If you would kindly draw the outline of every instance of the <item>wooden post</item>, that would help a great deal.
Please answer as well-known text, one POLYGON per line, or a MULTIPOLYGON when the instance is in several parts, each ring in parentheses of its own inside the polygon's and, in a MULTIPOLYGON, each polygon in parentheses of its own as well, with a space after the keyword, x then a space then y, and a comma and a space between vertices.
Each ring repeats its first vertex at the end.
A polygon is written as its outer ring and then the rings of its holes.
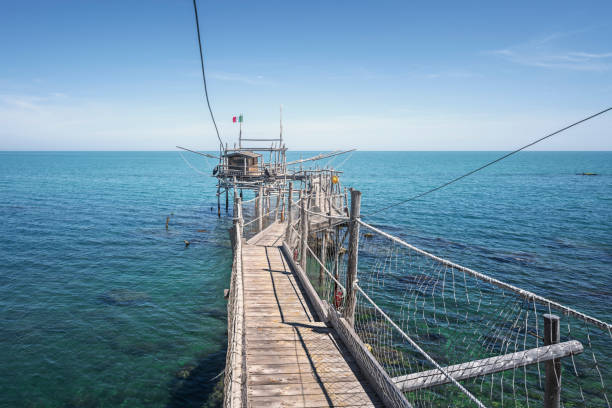
POLYGON ((319 286, 320 288, 323 284, 325 271, 324 270, 324 265, 326 265, 327 245, 327 237, 328 233, 326 229, 322 233, 321 245, 320 256, 321 264, 319 274, 319 286))
POLYGON ((221 212, 220 197, 220 185, 217 190, 217 194, 218 208, 218 218, 222 217, 221 216, 221 212))
POLYGON ((287 221, 288 219, 286 234, 286 240, 291 246, 290 237, 291 227, 293 222, 292 215, 292 202, 293 188, 293 184, 291 181, 289 184, 289 190, 287 204, 287 221))
POLYGON ((322 183, 322 174, 319 174, 318 180, 318 184, 317 203, 317 207, 321 210, 323 204, 322 201, 323 188, 322 183))
POLYGON ((256 231, 261 232, 263 229, 263 206, 264 194, 263 187, 264 186, 260 185, 258 194, 257 207, 258 226, 258 230, 256 231))
POLYGON ((347 193, 347 189, 345 186, 344 191, 344 205, 343 207, 345 211, 348 211, 348 200, 347 193))
POLYGON ((241 198, 235 194, 234 201, 234 218, 233 220, 234 224, 238 230, 238 234, 241 238, 243 233, 242 227, 243 227, 242 209, 241 198))
POLYGON ((300 265, 305 274, 307 273, 306 269, 307 265, 306 258, 307 260, 308 232, 308 214, 306 210, 308 200, 307 198, 307 194, 303 194, 301 202, 301 234, 302 238, 301 245, 301 250, 300 265))
MULTIPOLYGON (((545 376, 545 384, 544 407, 547 408, 560 408, 561 380, 561 362, 560 358, 546 361, 545 376)), ((558 316, 551 314, 544 314, 544 346, 560 343, 560 319, 558 316)))
POLYGON ((277 193, 278 193, 277 196, 275 210, 275 220, 278 220, 279 218, 279 211, 278 213, 280 202, 280 188, 278 188, 277 193))
POLYGON ((352 328, 354 325, 354 315, 356 303, 356 290, 354 286, 357 281, 358 249, 359 233, 359 224, 357 221, 360 216, 360 208, 361 192, 356 190, 351 190, 351 207, 349 225, 349 242, 347 268, 346 283, 346 288, 347 292, 344 312, 344 316, 352 328))
POLYGON ((282 224, 285 220, 285 196, 284 192, 282 188, 279 188, 279 193, 281 197, 281 202, 280 207, 281 205, 280 221, 282 224))
POLYGON ((227 215, 229 208, 228 193, 228 189, 226 186, 225 195, 225 207, 226 213, 227 215))
MULTIPOLYGON (((339 278, 339 261, 340 239, 339 235, 340 233, 340 226, 336 224, 335 229, 335 235, 334 240, 335 238, 334 249, 334 260, 333 273, 336 280, 340 279, 339 278)), ((334 280, 334 291, 333 296, 334 302, 334 306, 337 310, 336 302, 337 303, 336 299, 336 295, 338 290, 337 284, 334 280)))

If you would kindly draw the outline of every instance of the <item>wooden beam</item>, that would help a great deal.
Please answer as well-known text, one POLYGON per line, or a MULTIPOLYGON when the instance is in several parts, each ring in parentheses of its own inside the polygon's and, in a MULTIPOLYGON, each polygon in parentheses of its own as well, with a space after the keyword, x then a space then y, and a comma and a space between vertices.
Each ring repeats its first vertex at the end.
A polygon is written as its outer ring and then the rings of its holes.
MULTIPOLYGON (((579 341, 573 340, 565 342, 527 350, 459 364, 446 367, 444 368, 455 380, 459 381, 482 376, 529 365, 578 354, 583 353, 583 346, 579 341)), ((425 371, 392 378, 401 391, 408 392, 445 384, 452 382, 437 369, 425 371)))

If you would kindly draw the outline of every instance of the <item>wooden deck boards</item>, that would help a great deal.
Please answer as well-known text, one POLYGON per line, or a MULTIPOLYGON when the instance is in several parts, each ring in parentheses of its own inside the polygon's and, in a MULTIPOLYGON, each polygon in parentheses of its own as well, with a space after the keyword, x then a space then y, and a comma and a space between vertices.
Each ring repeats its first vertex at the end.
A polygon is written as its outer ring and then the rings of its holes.
POLYGON ((352 406, 373 407, 382 405, 359 371, 352 357, 333 330, 323 323, 317 321, 298 280, 289 267, 280 249, 285 229, 285 224, 275 224, 243 245, 242 256, 244 287, 245 336, 248 404, 252 407, 303 407, 352 406))

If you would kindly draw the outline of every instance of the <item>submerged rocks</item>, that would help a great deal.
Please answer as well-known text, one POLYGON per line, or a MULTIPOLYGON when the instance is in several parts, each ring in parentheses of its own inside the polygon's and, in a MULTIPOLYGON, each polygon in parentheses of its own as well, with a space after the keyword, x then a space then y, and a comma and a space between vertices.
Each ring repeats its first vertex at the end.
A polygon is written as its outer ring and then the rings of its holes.
POLYGON ((192 364, 187 364, 182 367, 175 373, 175 377, 179 379, 187 379, 191 376, 193 372, 197 367, 196 365, 192 364))
POLYGON ((120 306, 125 306, 145 303, 149 299, 148 295, 144 292, 132 291, 124 289, 115 289, 107 292, 100 297, 102 301, 108 304, 120 306))

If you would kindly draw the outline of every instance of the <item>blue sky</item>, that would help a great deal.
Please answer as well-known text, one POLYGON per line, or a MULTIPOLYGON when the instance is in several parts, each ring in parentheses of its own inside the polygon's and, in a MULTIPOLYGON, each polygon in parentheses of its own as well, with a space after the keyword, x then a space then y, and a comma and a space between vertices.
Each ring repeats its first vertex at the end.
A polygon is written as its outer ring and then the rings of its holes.
MULTIPOLYGON (((353 147, 365 150, 508 150, 612 105, 612 2, 423 2, 382 1, 372 2, 289 1, 235 2, 198 1, 210 95, 222 136, 232 145, 238 129, 230 120, 235 113, 245 113, 245 135, 261 138, 278 134, 278 107, 283 104, 285 136, 291 150, 321 150, 353 147)), ((171 150, 176 144, 202 149, 215 149, 216 139, 204 102, 191 0, 117 1, 58 1, 2 2, 0 18, 0 150, 171 150)), ((612 150, 612 113, 538 145, 539 150, 612 150)))

